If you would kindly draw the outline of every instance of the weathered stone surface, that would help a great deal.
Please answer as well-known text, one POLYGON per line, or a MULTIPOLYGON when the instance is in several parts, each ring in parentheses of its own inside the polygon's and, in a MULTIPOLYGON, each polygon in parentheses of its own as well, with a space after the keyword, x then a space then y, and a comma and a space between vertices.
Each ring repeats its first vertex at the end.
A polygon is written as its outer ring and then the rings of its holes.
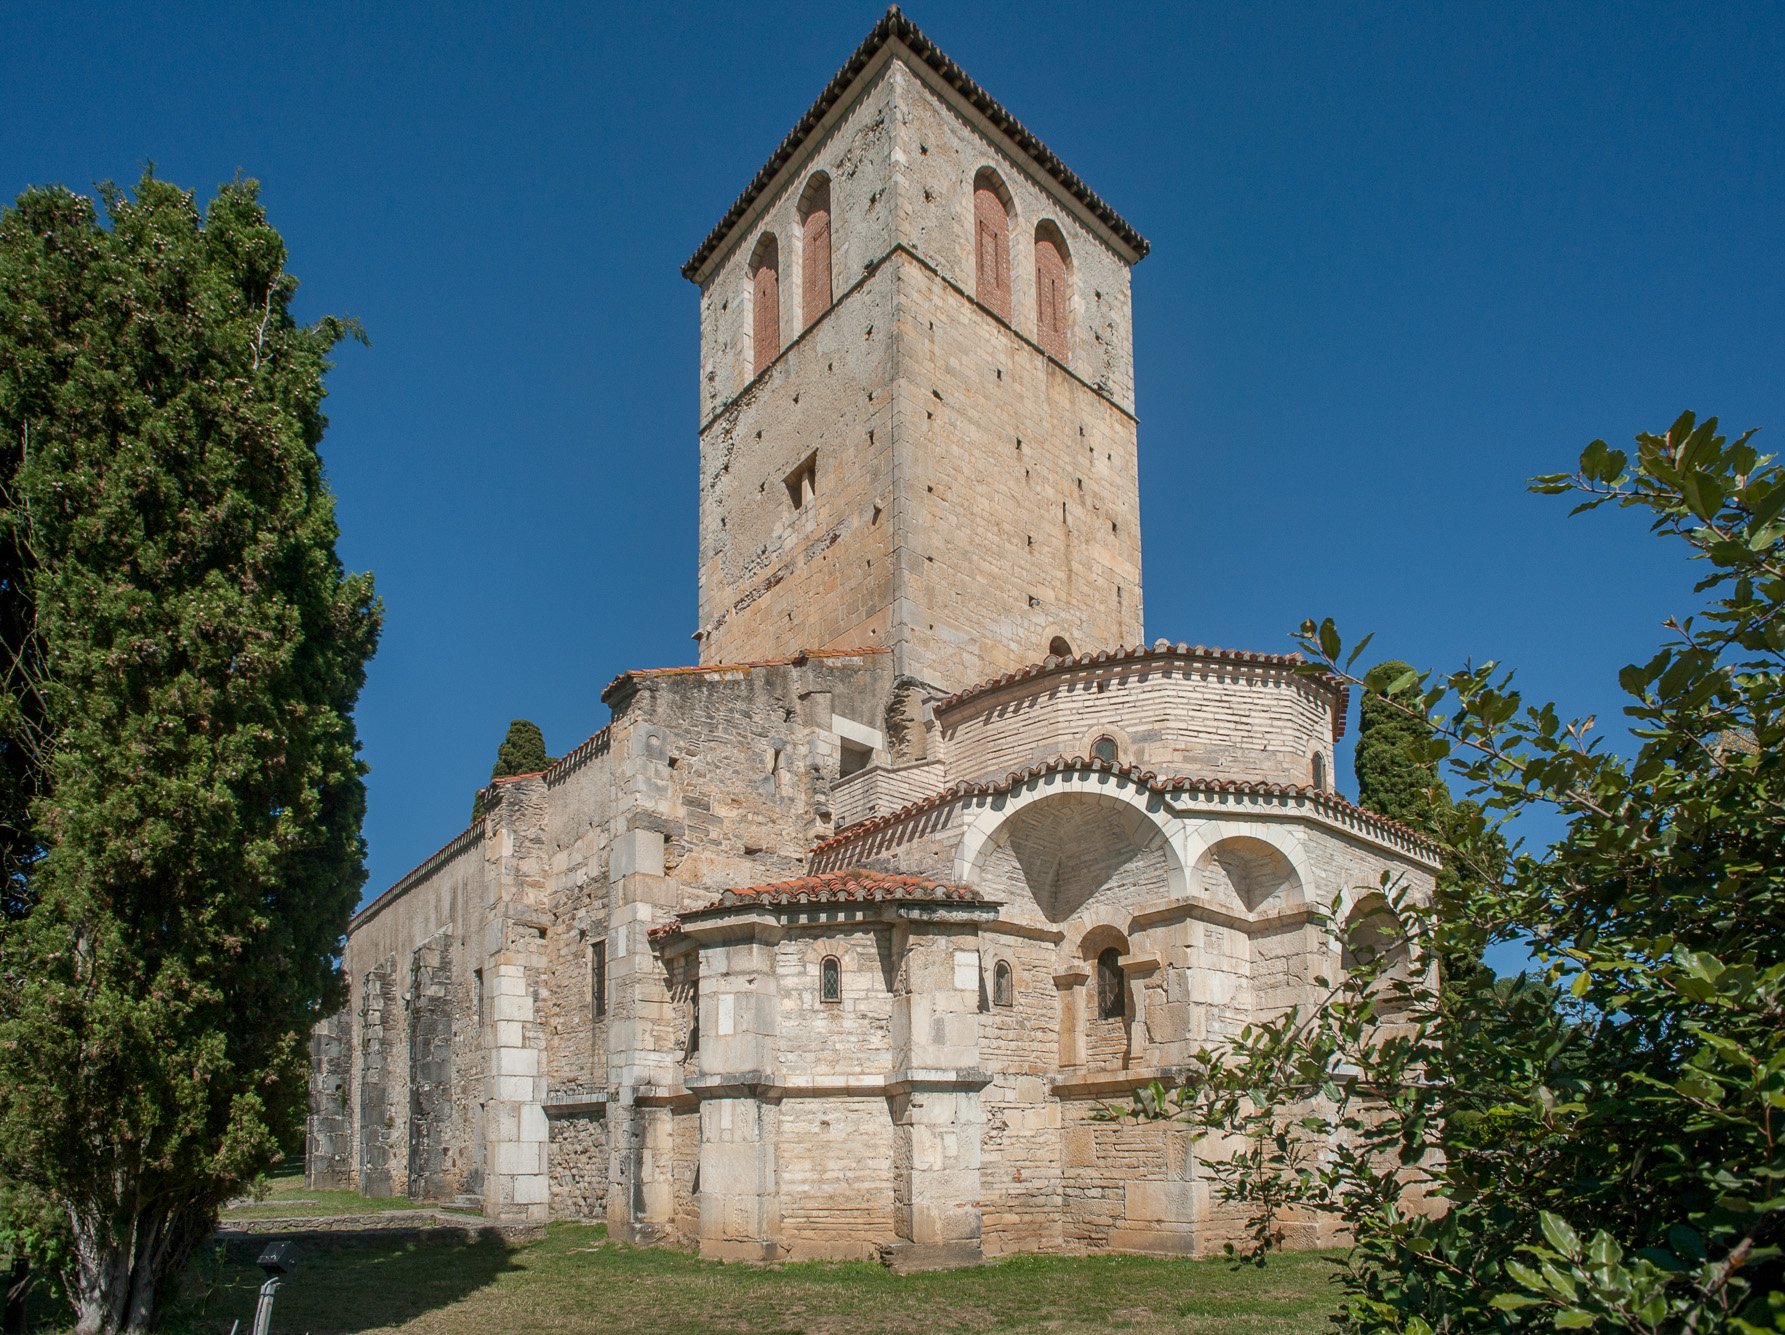
MULTIPOLYGON (((1385 872, 1429 893, 1437 858, 1415 835, 1312 788, 1343 728, 1344 696, 1282 657, 1139 643, 1142 620, 1128 260, 1098 215, 894 41, 872 60, 702 271, 699 666, 625 673, 602 693, 612 721, 544 774, 496 782, 483 818, 355 916, 344 952, 352 999, 312 1035, 310 1181, 481 1207, 486 1218, 530 1228, 549 1218, 607 1221, 614 1237, 740 1259, 879 1257, 901 1267, 957 1264, 1017 1251, 1129 1250, 1201 1255, 1244 1235, 1243 1212, 1213 1202, 1198 1147, 1180 1127, 1091 1122, 1100 1105, 1179 1071, 1198 1049, 1300 1001, 1343 966, 1324 925, 1360 910, 1385 872), (1003 251, 976 240, 975 189, 988 181, 1006 220, 1003 251), (977 267, 989 252, 1007 289, 985 301, 977 267), (750 263, 775 236, 775 281, 750 263)), ((1298 1244, 1335 1240, 1314 1221, 1294 1221, 1298 1244)))

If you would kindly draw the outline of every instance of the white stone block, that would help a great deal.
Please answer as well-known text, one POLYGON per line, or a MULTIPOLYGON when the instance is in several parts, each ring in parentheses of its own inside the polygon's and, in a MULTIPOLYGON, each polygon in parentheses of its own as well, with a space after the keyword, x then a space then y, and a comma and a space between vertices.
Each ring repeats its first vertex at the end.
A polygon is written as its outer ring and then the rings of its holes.
POLYGON ((532 1101, 534 1097, 535 1082, 532 1077, 524 1075, 497 1075, 495 1079, 496 1099, 519 1103, 532 1101))
POLYGON ((549 1200, 549 1182, 547 1176, 543 1174, 516 1176, 513 1180, 513 1202, 522 1205, 543 1204, 549 1200))
POLYGON ((496 1162, 496 1171, 501 1174, 532 1175, 543 1171, 544 1150, 542 1144, 531 1142, 509 1142, 497 1145, 496 1162))
POLYGON ((544 1143, 549 1141, 549 1124, 542 1105, 535 1103, 522 1104, 519 1113, 518 1140, 522 1142, 531 1142, 544 1143))
POLYGON ((517 1021, 530 1021, 534 1019, 533 1003, 531 997, 502 995, 495 998, 492 1007, 494 1018, 498 1021, 508 1020, 517 1021))
POLYGON ((619 836, 614 842, 610 852, 610 880, 616 882, 629 875, 640 874, 660 877, 664 875, 664 838, 660 832, 645 830, 630 830, 619 836))
POLYGON ((954 954, 954 984, 957 989, 977 992, 979 984, 979 953, 975 951, 957 950, 954 954))
POLYGON ((519 1047, 524 1044, 523 1027, 519 1020, 497 1020, 496 1027, 496 1047, 519 1047))
POLYGON ((499 1077, 512 1076, 534 1076, 538 1074, 540 1053, 536 1049, 503 1047, 495 1050, 495 1072, 499 1077))

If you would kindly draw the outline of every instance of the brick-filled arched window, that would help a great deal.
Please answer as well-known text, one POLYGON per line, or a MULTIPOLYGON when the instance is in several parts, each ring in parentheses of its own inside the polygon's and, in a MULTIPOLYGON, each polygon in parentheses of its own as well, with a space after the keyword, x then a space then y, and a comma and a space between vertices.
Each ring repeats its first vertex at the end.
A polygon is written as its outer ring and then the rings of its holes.
POLYGON ((1122 1019, 1126 1010, 1126 990, 1120 961, 1122 951, 1117 947, 1111 946, 1101 951, 1097 958, 1097 984, 1098 1018, 1103 1020, 1122 1019))
POLYGON ((800 202, 801 236, 801 281, 802 327, 809 326, 829 309, 833 299, 832 270, 832 226, 830 178, 822 172, 815 175, 807 185, 800 202))
POLYGON ((836 956, 825 956, 821 964, 820 991, 820 1000, 824 1003, 840 1003, 841 998, 840 979, 840 962, 836 956))
POLYGON ((1044 351, 1063 362, 1068 358, 1068 331, 1071 305, 1065 243, 1056 226, 1045 221, 1037 227, 1035 238, 1036 298, 1037 302, 1037 341, 1044 351))
POLYGON ((752 293, 753 375, 759 374, 774 360, 780 349, 778 247, 776 237, 767 233, 758 243, 751 259, 752 293))
POLYGON ((1008 192, 996 174, 989 169, 981 169, 974 180, 974 219, 976 276, 975 294, 978 300, 1008 322, 1011 318, 1011 298, 1009 248, 1010 216, 1008 192))

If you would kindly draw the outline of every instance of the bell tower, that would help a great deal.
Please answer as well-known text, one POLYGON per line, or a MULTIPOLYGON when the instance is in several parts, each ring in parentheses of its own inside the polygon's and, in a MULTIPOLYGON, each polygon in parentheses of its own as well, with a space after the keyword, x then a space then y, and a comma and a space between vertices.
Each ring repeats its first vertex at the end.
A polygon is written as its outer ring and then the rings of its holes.
POLYGON ((819 648, 889 647, 900 675, 946 691, 1061 653, 1140 643, 1143 632, 1129 273, 1148 243, 894 8, 882 19, 682 270, 700 289, 700 661, 749 662, 819 648))

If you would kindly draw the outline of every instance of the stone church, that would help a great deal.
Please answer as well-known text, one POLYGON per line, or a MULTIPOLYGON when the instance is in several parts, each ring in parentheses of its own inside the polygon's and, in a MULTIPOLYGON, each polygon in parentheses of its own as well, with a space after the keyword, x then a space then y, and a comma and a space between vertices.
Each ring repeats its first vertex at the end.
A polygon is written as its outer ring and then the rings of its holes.
POLYGON ((884 16, 682 268, 700 292, 698 665, 626 671, 600 693, 612 720, 544 773, 497 781, 485 794, 486 814, 356 914, 344 948, 351 1004, 314 1031, 309 1182, 479 1206, 491 1218, 605 1220, 616 1238, 687 1245, 726 1259, 875 1257, 941 1265, 1026 1250, 1204 1253, 1239 1235, 1182 1128, 1091 1120, 1091 1114, 1256 1018, 1306 998, 1341 965, 1324 924, 1365 911, 1384 871, 1429 889, 1439 862, 1432 845, 1334 792, 1333 748, 1346 726, 1346 692, 1285 656, 1144 639, 1130 278, 1148 243, 895 8, 884 16))

